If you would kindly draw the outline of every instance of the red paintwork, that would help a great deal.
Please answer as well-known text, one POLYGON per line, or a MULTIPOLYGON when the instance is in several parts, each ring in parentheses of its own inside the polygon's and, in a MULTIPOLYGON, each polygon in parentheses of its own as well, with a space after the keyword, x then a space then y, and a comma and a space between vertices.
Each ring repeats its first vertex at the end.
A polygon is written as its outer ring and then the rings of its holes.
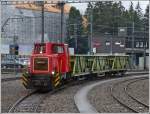
POLYGON ((61 72, 62 74, 66 73, 70 71, 69 58, 69 54, 68 45, 64 44, 52 43, 49 42, 47 43, 42 44, 45 45, 44 48, 43 54, 42 52, 41 54, 37 47, 40 47, 41 44, 40 43, 36 43, 34 46, 34 49, 31 56, 30 61, 29 72, 32 74, 52 74, 52 71, 57 72, 61 72), (34 58, 48 58, 48 69, 47 71, 41 70, 34 70, 34 58), (63 51, 63 53, 53 53, 55 52, 51 50, 55 47, 54 46, 62 47, 63 51))

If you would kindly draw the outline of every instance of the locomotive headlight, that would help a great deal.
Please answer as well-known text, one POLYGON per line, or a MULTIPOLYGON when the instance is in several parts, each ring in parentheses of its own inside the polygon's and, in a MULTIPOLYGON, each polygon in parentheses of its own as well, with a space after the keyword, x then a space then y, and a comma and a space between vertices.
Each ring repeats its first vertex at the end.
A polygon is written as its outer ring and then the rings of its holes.
POLYGON ((54 73, 56 72, 52 71, 52 75, 54 75, 54 73))

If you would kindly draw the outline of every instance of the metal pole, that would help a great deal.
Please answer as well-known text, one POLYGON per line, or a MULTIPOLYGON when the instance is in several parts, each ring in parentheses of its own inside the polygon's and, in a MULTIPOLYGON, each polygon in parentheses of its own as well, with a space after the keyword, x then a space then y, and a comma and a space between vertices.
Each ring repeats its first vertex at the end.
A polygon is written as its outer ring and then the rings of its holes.
POLYGON ((41 43, 44 43, 44 3, 43 1, 41 5, 42 9, 42 34, 41 43))
MULTIPOLYGON (((15 63, 16 63, 15 60, 16 59, 15 56, 15 52, 13 52, 14 64, 14 74, 16 74, 16 69, 15 66, 16 68, 15 63)), ((13 41, 13 49, 14 47, 13 51, 15 51, 16 40, 15 36, 16 37, 14 34, 13 41)))
POLYGON ((77 24, 74 24, 74 33, 75 43, 75 47, 77 53, 77 24))
POLYGON ((112 56, 112 48, 113 44, 112 37, 111 35, 111 46, 110 53, 112 56))
MULTIPOLYGON (((13 52, 14 64, 14 74, 16 75, 17 74, 16 69, 17 65, 15 65, 16 63, 16 57, 15 52, 13 52)), ((14 50, 12 51, 16 51, 15 48, 15 47, 17 44, 17 39, 18 39, 16 35, 14 35, 13 40, 13 46, 14 50)))
POLYGON ((132 27, 132 64, 134 64, 134 22, 133 20, 132 27))
POLYGON ((60 40, 62 44, 64 40, 63 37, 63 27, 64 15, 64 7, 65 3, 64 2, 60 2, 62 3, 59 3, 61 8, 61 40, 60 40))
POLYGON ((144 70, 146 70, 146 25, 144 23, 144 70))
POLYGON ((90 22, 91 20, 90 25, 91 25, 90 28, 91 35, 90 38, 90 52, 92 55, 93 50, 91 49, 93 49, 92 44, 93 32, 93 10, 91 8, 90 22))

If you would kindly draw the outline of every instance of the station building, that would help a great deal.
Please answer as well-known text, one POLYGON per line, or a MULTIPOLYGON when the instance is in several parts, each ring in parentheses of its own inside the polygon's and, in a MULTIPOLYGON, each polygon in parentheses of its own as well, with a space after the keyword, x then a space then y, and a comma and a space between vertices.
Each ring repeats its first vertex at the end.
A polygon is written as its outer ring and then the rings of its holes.
POLYGON ((92 43, 93 51, 95 51, 95 54, 101 54, 105 55, 110 54, 121 55, 125 55, 125 54, 130 56, 133 57, 133 61, 132 62, 135 68, 139 69, 143 69, 144 67, 144 59, 146 60, 145 65, 146 63, 146 68, 149 69, 149 34, 145 32, 134 32, 134 41, 133 39, 133 35, 129 33, 127 33, 124 35, 116 34, 118 35, 107 35, 103 34, 93 35, 92 43), (133 46, 134 44, 134 48, 133 46))

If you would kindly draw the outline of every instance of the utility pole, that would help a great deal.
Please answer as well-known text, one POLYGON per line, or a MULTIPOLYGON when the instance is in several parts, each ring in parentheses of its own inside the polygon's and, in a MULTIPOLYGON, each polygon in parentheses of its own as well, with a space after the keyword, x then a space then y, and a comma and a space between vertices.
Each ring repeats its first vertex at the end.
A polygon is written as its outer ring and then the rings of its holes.
POLYGON ((41 2, 42 14, 42 34, 41 43, 44 43, 44 2, 41 2))
POLYGON ((74 32, 75 44, 75 49, 77 54, 77 47, 78 49, 77 45, 78 41, 77 40, 77 24, 74 24, 74 32))
POLYGON ((93 9, 91 9, 90 20, 91 21, 90 24, 90 34, 91 32, 90 39, 90 52, 92 55, 93 50, 91 49, 93 49, 92 44, 93 32, 93 9))
POLYGON ((63 28, 64 16, 64 7, 65 3, 64 2, 60 2, 59 4, 58 2, 58 6, 60 6, 61 10, 61 31, 60 29, 61 38, 60 42, 63 43, 64 39, 63 38, 63 28))
POLYGON ((144 70, 146 70, 146 24, 144 22, 144 70))
POLYGON ((113 51, 112 53, 113 42, 112 39, 113 39, 111 35, 111 46, 110 44, 111 48, 110 46, 111 50, 110 48, 110 53, 112 56, 113 51))
POLYGON ((132 27, 132 64, 134 64, 134 22, 133 20, 132 27))
MULTIPOLYGON (((17 44, 18 36, 17 38, 16 33, 13 38, 13 46, 14 50, 13 51, 15 51, 15 47, 17 44)), ((14 73, 16 76, 17 71, 16 73, 16 67, 18 66, 15 65, 16 63, 16 57, 15 52, 13 54, 14 64, 14 73)))
POLYGON ((34 3, 39 6, 41 7, 41 30, 42 28, 41 33, 42 31, 41 36, 41 43, 44 43, 44 1, 35 1, 34 3))

